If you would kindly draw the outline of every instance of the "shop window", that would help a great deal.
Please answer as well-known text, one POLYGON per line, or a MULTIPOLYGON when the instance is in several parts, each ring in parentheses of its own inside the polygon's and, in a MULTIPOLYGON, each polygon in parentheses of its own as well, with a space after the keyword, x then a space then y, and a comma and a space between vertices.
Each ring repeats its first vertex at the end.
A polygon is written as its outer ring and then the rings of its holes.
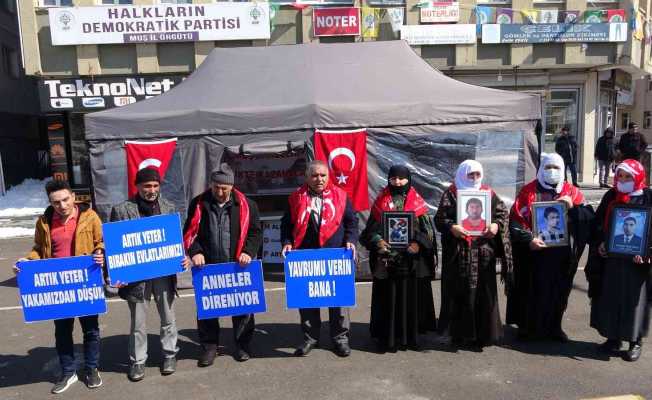
POLYGON ((15 14, 16 12, 16 0, 0 0, 0 8, 1 8, 6 12, 7 12, 11 14, 15 14))
POLYGON ((71 0, 40 0, 39 3, 41 7, 69 7, 73 6, 73 1, 71 0))
POLYGON ((578 137, 579 129, 578 123, 579 119, 580 89, 568 88, 553 88, 550 92, 550 97, 545 106, 545 121, 544 134, 543 151, 548 152, 554 152, 555 141, 563 127, 569 127, 571 136, 572 134, 578 139, 578 143, 582 143, 578 137))
POLYGON ((648 111, 645 111, 643 115, 643 120, 644 118, 643 124, 643 128, 645 129, 649 129, 652 125, 652 112, 648 111))
POLYGON ((623 130, 627 130, 628 128, 628 126, 631 120, 631 114, 628 112, 624 112, 622 113, 620 129, 623 130))
POLYGON ((20 69, 18 57, 18 53, 16 50, 3 46, 2 49, 2 69, 4 74, 10 77, 15 79, 19 78, 20 74, 20 69))
POLYGON ((84 114, 75 113, 70 115, 68 128, 70 141, 70 160, 72 176, 70 180, 71 184, 76 187, 90 186, 90 161, 88 149, 85 137, 85 127, 83 118, 84 114))

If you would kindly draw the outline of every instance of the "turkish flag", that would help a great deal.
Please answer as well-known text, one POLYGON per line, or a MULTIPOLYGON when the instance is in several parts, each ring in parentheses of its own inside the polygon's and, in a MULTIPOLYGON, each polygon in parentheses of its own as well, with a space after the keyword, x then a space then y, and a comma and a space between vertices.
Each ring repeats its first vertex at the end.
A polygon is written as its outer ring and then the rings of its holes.
POLYGON ((135 184, 135 178, 138 171, 144 168, 153 168, 158 170, 162 181, 164 177, 176 147, 177 138, 165 140, 149 142, 135 141, 125 141, 125 147, 127 159, 128 183, 128 194, 129 198, 133 198, 137 191, 135 184))
POLYGON ((353 208, 357 211, 369 210, 367 166, 366 133, 366 129, 346 131, 333 131, 315 130, 314 140, 315 159, 328 163, 330 179, 333 183, 346 191, 352 203, 353 208))

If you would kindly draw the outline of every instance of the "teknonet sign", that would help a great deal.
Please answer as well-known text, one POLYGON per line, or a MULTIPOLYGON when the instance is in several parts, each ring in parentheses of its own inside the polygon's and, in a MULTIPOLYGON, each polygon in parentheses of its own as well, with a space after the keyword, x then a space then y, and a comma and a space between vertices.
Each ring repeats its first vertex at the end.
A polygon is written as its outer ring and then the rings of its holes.
POLYGON ((313 9, 313 32, 315 37, 322 36, 351 36, 360 35, 361 30, 360 23, 360 12, 359 8, 353 7, 338 7, 336 8, 317 8, 313 9))

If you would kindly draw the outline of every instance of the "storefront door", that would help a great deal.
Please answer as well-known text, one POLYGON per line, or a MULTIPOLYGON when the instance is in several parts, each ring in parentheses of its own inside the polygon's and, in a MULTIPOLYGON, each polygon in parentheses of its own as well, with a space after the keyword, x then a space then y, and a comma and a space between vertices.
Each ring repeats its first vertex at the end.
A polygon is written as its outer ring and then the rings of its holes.
MULTIPOLYGON (((571 135, 576 137, 578 144, 582 142, 579 136, 581 126, 579 115, 581 93, 579 88, 550 88, 550 98, 545 102, 544 116, 544 140, 542 148, 544 152, 555 152, 555 141, 559 134, 562 127, 568 127, 571 135)), ((581 151, 578 148, 578 155, 581 151)))

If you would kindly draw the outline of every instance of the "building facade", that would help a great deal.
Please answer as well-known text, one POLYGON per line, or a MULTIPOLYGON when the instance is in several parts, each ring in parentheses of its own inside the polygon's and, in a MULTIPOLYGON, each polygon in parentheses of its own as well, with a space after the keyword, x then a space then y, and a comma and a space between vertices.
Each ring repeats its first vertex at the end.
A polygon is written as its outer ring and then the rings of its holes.
MULTIPOLYGON (((544 116, 541 126, 542 151, 553 151, 555 138, 562 126, 568 126, 579 142, 578 167, 581 181, 593 182, 593 147, 603 128, 622 125, 623 110, 633 107, 633 82, 651 72, 648 19, 650 2, 610 0, 480 0, 446 4, 409 0, 329 0, 318 4, 275 2, 261 8, 254 3, 226 3, 235 10, 245 4, 249 7, 233 25, 246 32, 229 36, 227 19, 212 18, 186 23, 192 13, 227 12, 225 7, 213 11, 220 3, 206 0, 150 0, 27 0, 20 3, 20 18, 26 73, 38 79, 41 117, 46 121, 42 128, 47 134, 55 177, 70 180, 75 187, 84 188, 90 184, 88 158, 84 136, 83 113, 123 105, 167 91, 197 68, 213 48, 235 46, 262 46, 406 39, 426 62, 453 78, 472 84, 509 90, 529 91, 541 94, 544 116), (169 11, 168 22, 177 20, 182 27, 173 35, 175 25, 147 26, 147 19, 169 11), (268 36, 253 32, 268 22, 271 27, 268 36), (132 26, 138 35, 119 32, 132 26), (576 17, 575 23, 566 24, 570 15, 576 17), (73 34, 77 24, 82 34, 73 34)), ((379 77, 379 83, 392 77, 379 77)))
POLYGON ((38 177, 43 173, 47 162, 44 151, 47 147, 43 143, 43 139, 39 137, 37 100, 34 80, 25 75, 21 60, 21 51, 18 18, 15 0, 0 0, 0 94, 0 159, 0 194, 7 187, 20 183, 24 179, 30 177, 38 177))

